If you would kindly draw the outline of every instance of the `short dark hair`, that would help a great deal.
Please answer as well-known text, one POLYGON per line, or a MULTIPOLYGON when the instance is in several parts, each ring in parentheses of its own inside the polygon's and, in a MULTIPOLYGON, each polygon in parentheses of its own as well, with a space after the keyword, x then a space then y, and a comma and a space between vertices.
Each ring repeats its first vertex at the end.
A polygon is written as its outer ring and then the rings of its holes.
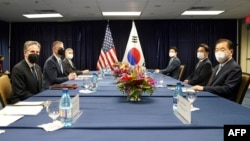
POLYGON ((233 44, 231 40, 227 39, 218 39, 215 44, 216 45, 223 42, 226 42, 228 46, 228 49, 233 49, 233 44))
POLYGON ((210 50, 207 44, 202 43, 198 45, 200 46, 198 47, 203 47, 207 53, 208 52, 210 51, 210 50))
POLYGON ((175 52, 178 52, 177 48, 175 47, 177 46, 172 46, 168 49, 170 50, 171 49, 175 50, 175 52))

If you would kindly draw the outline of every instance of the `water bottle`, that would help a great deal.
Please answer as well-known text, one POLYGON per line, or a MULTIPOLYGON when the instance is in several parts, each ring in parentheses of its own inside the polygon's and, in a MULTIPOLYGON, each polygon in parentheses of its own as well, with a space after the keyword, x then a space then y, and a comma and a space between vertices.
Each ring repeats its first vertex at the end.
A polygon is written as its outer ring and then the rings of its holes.
POLYGON ((183 96, 182 87, 181 83, 179 81, 176 85, 176 86, 173 97, 173 111, 176 112, 177 112, 177 107, 178 99, 178 95, 183 96))
POLYGON ((91 79, 91 89, 92 91, 96 91, 98 87, 98 74, 94 73, 92 78, 91 79))
POLYGON ((72 104, 70 96, 68 92, 68 89, 67 88, 63 88, 62 92, 62 96, 61 96, 59 105, 60 113, 60 121, 63 123, 64 127, 68 127, 72 125, 72 104))
POLYGON ((105 69, 103 68, 104 69, 100 69, 99 74, 99 78, 102 79, 105 77, 105 69))

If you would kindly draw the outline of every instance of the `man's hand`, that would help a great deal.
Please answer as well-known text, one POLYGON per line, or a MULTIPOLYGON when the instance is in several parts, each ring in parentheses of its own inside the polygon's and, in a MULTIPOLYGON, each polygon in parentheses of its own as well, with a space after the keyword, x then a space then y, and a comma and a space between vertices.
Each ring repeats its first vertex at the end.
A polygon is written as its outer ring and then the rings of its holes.
POLYGON ((76 73, 70 73, 68 76, 69 81, 70 80, 74 80, 77 76, 76 73))

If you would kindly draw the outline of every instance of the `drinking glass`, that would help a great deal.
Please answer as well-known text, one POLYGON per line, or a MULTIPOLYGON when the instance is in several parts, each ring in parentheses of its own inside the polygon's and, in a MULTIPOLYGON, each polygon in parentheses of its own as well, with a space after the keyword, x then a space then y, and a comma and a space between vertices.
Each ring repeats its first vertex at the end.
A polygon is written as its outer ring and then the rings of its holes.
POLYGON ((191 111, 197 110, 197 108, 193 106, 194 101, 197 99, 197 92, 195 90, 191 90, 187 89, 186 91, 186 95, 187 99, 191 104, 191 111))
POLYGON ((91 81, 89 77, 85 77, 84 79, 83 77, 83 88, 84 86, 85 90, 88 90, 89 86, 90 88, 91 82, 91 81))
POLYGON ((59 116, 59 100, 47 100, 46 103, 46 110, 48 114, 48 115, 53 121, 54 123, 59 116))
POLYGON ((157 82, 157 86, 160 87, 164 87, 164 75, 162 74, 158 74, 158 75, 157 79, 158 77, 157 82))

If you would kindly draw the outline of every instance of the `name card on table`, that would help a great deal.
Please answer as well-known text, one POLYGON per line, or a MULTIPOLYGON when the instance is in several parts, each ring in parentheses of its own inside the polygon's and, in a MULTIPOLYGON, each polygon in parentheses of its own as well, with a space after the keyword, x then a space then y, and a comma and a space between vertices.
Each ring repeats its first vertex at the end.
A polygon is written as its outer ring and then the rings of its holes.
POLYGON ((79 98, 79 94, 78 94, 74 97, 73 97, 71 101, 72 101, 72 115, 73 123, 75 123, 78 118, 79 118, 82 113, 82 111, 80 111, 80 105, 79 98))
POLYGON ((178 105, 177 103, 178 114, 181 116, 177 118, 180 118, 181 121, 186 124, 191 124, 191 105, 189 101, 183 97, 182 96, 178 96, 178 105))

